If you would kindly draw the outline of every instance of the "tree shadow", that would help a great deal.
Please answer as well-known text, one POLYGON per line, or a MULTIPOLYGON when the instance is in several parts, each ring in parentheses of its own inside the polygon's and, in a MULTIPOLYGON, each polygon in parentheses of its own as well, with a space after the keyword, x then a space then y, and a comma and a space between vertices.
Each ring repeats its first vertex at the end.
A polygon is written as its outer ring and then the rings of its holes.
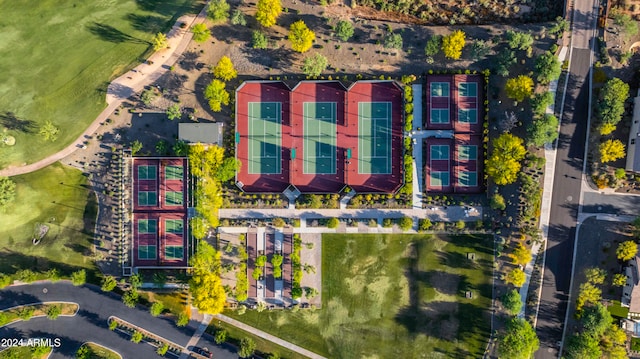
POLYGON ((94 22, 88 25, 88 30, 94 35, 100 38, 105 41, 116 43, 120 43, 127 42, 135 43, 148 44, 148 42, 142 40, 134 37, 123 32, 109 25, 94 22))
POLYGON ((263 66, 269 69, 281 69, 288 68, 293 64, 293 60, 299 55, 294 53, 290 50, 285 48, 269 49, 255 49, 248 47, 241 50, 250 62, 263 66))
POLYGON ((186 71, 201 70, 206 64, 197 61, 200 56, 198 52, 194 51, 188 51, 183 54, 179 62, 179 66, 186 71))
POLYGON ((3 112, 5 113, 0 113, 0 125, 12 131, 17 131, 25 133, 32 133, 35 129, 35 122, 31 120, 27 120, 18 118, 15 113, 8 111, 3 112))
POLYGON ((159 16, 149 15, 142 15, 131 13, 126 16, 127 20, 131 22, 133 28, 139 31, 151 33, 155 34, 164 30, 167 26, 167 21, 163 18, 159 16))

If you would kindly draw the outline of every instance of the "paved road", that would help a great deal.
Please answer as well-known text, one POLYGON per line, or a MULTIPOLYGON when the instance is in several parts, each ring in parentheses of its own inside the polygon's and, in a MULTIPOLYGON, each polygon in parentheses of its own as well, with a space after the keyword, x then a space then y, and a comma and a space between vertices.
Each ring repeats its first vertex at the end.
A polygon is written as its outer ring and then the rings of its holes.
POLYGON ((572 31, 572 47, 569 79, 563 111, 558 146, 549 225, 549 233, 545 255, 544 277, 536 326, 536 330, 540 340, 540 350, 536 353, 535 358, 558 358, 563 332, 563 326, 567 309, 571 278, 573 252, 582 181, 582 170, 585 157, 584 150, 588 124, 589 92, 590 85, 588 75, 591 64, 591 44, 595 22, 594 1, 589 0, 585 1, 576 0, 574 5, 572 31))
MULTIPOLYGON (((26 322, 19 322, 0 328, 0 338, 19 337, 17 338, 42 337, 61 338, 62 346, 54 350, 53 358, 75 358, 74 353, 83 342, 90 341, 115 349, 122 354, 124 358, 157 358, 158 356, 150 345, 133 344, 129 341, 129 337, 109 330, 107 321, 110 316, 116 316, 175 343, 185 346, 200 323, 192 321, 184 328, 177 328, 172 319, 152 317, 144 307, 128 308, 122 304, 120 296, 113 293, 103 293, 98 286, 90 285, 75 287, 65 280, 54 284, 50 282, 8 287, 0 291, 0 310, 19 305, 47 301, 73 301, 79 304, 80 309, 77 315, 71 318, 60 318, 54 322, 44 318, 35 318, 26 322), (46 288, 46 293, 42 290, 46 288)), ((217 358, 230 359, 238 357, 230 347, 208 346, 217 358)))
POLYGON ((640 208, 640 196, 636 195, 616 194, 603 194, 599 192, 585 192, 583 198, 583 204, 582 211, 586 213, 603 213, 636 216, 638 215, 638 208, 640 208))

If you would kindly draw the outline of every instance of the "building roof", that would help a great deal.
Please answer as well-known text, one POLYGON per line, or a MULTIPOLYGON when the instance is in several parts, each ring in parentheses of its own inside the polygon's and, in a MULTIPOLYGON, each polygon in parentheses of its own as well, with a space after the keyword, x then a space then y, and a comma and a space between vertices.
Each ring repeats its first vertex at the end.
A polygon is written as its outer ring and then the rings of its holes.
POLYGON ((634 102, 633 119, 629 135, 628 144, 627 158, 626 163, 626 171, 640 172, 640 146, 636 143, 640 138, 640 90, 639 88, 637 97, 635 97, 634 102))
POLYGON ((178 138, 183 141, 190 143, 198 143, 222 145, 223 137, 223 123, 179 123, 178 128, 178 138))

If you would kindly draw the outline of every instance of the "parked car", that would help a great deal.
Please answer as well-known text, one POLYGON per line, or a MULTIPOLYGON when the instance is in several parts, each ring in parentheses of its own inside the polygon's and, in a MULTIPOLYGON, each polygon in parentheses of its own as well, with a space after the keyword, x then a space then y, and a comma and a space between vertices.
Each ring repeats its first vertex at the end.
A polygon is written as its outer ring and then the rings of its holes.
POLYGON ((206 348, 204 348, 194 347, 192 351, 197 354, 198 354, 207 358, 213 358, 213 354, 206 348))

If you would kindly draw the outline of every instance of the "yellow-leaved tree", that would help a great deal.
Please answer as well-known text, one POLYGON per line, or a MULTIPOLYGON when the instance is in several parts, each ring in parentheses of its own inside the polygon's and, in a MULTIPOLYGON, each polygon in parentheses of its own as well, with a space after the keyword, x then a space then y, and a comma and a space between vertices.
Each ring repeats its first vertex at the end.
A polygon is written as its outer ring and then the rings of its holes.
POLYGON ((282 12, 282 8, 280 0, 258 0, 257 7, 256 15, 256 19, 262 26, 267 27, 274 26, 278 17, 282 12))
POLYGON ((223 56, 218 62, 214 68, 213 73, 215 77, 224 81, 228 81, 237 77, 237 73, 231 60, 228 56, 223 56))
POLYGON ((288 38, 294 51, 302 53, 308 51, 311 47, 315 38, 315 33, 309 29, 302 19, 293 23, 290 27, 288 38))
POLYGON ((190 292, 192 296, 194 306, 204 313, 213 314, 218 314, 223 311, 226 300, 226 294, 222 284, 220 276, 221 268, 220 253, 216 251, 213 247, 204 241, 199 241, 195 255, 189 260, 192 267, 193 275, 189 283, 190 292))
POLYGON ((624 157, 625 155, 625 145, 621 141, 617 139, 613 140, 614 139, 610 139, 600 144, 599 149, 600 154, 602 163, 611 162, 624 157))
POLYGON ((521 243, 518 243, 514 249, 512 253, 509 254, 509 257, 513 259, 514 264, 519 265, 524 265, 531 261, 532 255, 530 250, 521 243))
POLYGON ((525 274, 523 270, 519 268, 516 268, 508 272, 503 276, 503 280, 507 283, 513 284, 516 287, 520 287, 524 284, 525 280, 525 274))
POLYGON ((204 96, 209 102, 210 108, 215 112, 221 112, 221 105, 228 105, 230 100, 230 96, 228 90, 227 92, 225 83, 215 78, 207 87, 205 90, 204 96))
POLYGON ((512 183, 516 180, 521 167, 520 161, 524 158, 526 151, 522 139, 509 133, 504 133, 493 141, 493 150, 491 155, 488 159, 486 165, 486 172, 494 181, 498 185, 504 185, 512 183))
POLYGON ((464 30, 457 30, 452 33, 442 38, 442 44, 441 46, 444 56, 450 59, 456 60, 460 58, 462 54, 462 50, 466 43, 464 30))
POLYGON ((517 101, 521 102, 531 97, 533 90, 534 83, 531 77, 524 75, 520 75, 520 76, 513 78, 508 79, 505 85, 505 90, 508 97, 517 101))

